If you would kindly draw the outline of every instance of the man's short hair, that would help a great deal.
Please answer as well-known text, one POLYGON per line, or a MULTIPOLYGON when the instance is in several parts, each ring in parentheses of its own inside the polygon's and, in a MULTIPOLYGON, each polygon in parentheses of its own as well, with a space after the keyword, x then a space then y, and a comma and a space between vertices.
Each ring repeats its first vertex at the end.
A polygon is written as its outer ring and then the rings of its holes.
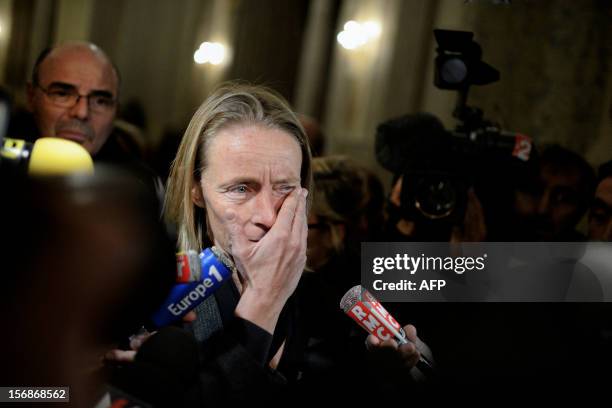
POLYGON ((31 79, 32 84, 36 84, 35 85, 39 84, 39 74, 40 66, 53 49, 52 47, 47 47, 39 54, 36 60, 32 70, 31 79))
POLYGON ((588 204, 593 196, 596 186, 596 175, 591 165, 580 155, 575 152, 556 144, 545 147, 542 151, 540 157, 540 163, 541 167, 549 166, 558 171, 563 172, 578 171, 580 178, 579 188, 584 201, 584 206, 588 204))
MULTIPOLYGON (((56 47, 48 47, 43 49, 36 59, 32 70, 31 79, 32 84, 39 85, 39 73, 41 65, 48 56, 56 47)), ((112 60, 107 56, 105 57, 111 65, 114 71, 117 78, 117 91, 118 93, 120 88, 121 82, 121 78, 120 73, 118 68, 112 60)))

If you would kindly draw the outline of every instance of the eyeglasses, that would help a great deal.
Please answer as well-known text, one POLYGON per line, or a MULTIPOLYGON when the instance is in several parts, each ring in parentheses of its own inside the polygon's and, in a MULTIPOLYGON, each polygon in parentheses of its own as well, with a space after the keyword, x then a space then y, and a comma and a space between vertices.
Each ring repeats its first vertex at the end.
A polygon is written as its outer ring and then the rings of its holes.
POLYGON ((75 106, 82 97, 87 99, 88 107, 92 112, 99 113, 109 113, 114 109, 116 102, 113 96, 109 93, 105 91, 95 91, 87 95, 81 95, 74 87, 70 86, 53 84, 45 89, 40 84, 35 84, 50 100, 56 106, 64 108, 71 108, 75 106))

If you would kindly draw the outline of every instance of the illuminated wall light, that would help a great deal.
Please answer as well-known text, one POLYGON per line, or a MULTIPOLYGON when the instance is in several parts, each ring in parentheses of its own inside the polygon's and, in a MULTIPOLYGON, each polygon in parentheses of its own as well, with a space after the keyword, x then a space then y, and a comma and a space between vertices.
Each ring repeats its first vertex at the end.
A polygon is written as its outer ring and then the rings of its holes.
POLYGON ((203 64, 208 61, 202 49, 199 49, 195 51, 194 56, 194 61, 198 64, 203 64))
POLYGON ((209 52, 210 56, 209 61, 211 64, 216 65, 220 64, 224 61, 225 57, 225 47, 222 45, 218 43, 212 43, 210 46, 210 50, 209 52))
POLYGON ((346 22, 343 27, 345 31, 357 31, 360 29, 361 25, 355 21, 351 20, 347 22, 346 22))
POLYGON ((382 30, 380 24, 376 22, 372 21, 368 21, 363 24, 362 27, 369 39, 378 38, 380 35, 382 30))
POLYGON ((367 42, 380 36, 381 31, 381 27, 379 23, 372 21, 361 23, 351 20, 344 24, 343 29, 337 36, 337 40, 344 49, 352 50, 356 49, 366 44, 367 42))
POLYGON ((195 52, 193 57, 195 62, 198 64, 202 64, 209 63, 213 65, 218 65, 222 63, 225 59, 226 55, 226 51, 224 46, 220 43, 208 42, 203 42, 200 46, 195 52))

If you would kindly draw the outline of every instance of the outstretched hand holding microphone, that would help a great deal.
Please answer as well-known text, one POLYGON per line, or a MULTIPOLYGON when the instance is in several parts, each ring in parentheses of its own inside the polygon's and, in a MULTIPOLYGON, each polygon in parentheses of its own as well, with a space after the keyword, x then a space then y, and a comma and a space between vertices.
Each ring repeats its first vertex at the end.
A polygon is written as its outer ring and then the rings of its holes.
POLYGON ((417 337, 416 328, 411 325, 401 326, 371 294, 359 284, 348 290, 340 302, 340 308, 370 334, 366 340, 366 346, 370 352, 379 353, 381 357, 395 363, 400 362, 404 367, 409 368, 417 367, 424 376, 432 378, 435 374, 428 347, 417 337))
MULTIPOLYGON (((307 225, 306 204, 307 190, 297 187, 285 200, 272 227, 256 242, 249 240, 235 213, 227 211, 225 215, 229 237, 230 251, 238 270, 242 295, 235 312, 237 316, 255 323, 269 332, 273 333, 278 317, 288 298, 295 291, 306 262, 306 244, 308 232, 307 225)), ((426 376, 431 377, 433 373, 433 362, 423 354, 429 354, 427 347, 417 336, 415 326, 409 325, 402 328, 375 298, 360 286, 355 286, 342 299, 341 308, 370 333, 366 341, 366 346, 372 357, 382 361, 391 361, 393 366, 399 365, 407 369, 416 367, 426 376)))

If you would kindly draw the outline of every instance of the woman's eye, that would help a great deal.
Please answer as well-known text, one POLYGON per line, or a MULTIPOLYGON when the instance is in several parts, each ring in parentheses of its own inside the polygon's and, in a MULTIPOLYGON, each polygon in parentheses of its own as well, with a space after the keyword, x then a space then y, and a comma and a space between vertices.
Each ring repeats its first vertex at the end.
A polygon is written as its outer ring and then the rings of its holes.
POLYGON ((238 185, 229 189, 230 192, 235 193, 242 194, 247 193, 248 189, 246 185, 238 185))
POLYGON ((278 189, 279 192, 287 194, 291 192, 295 189, 295 186, 291 185, 286 185, 284 186, 280 186, 278 189))

